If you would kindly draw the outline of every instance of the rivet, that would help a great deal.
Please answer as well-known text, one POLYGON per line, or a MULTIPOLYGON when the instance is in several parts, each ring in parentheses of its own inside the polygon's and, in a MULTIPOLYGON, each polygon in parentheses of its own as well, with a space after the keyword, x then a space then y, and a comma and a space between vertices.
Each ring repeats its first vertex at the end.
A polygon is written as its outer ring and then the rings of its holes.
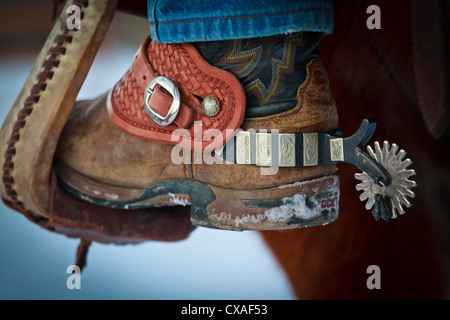
POLYGON ((220 109, 220 103, 218 99, 214 96, 207 96, 202 102, 202 108, 203 112, 206 116, 211 117, 215 116, 219 113, 220 109))

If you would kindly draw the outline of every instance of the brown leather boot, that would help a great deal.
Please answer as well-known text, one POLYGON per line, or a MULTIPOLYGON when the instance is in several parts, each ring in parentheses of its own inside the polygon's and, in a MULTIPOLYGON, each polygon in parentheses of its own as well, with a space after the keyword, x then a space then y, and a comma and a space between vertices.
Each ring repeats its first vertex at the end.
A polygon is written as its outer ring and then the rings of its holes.
POLYGON ((327 132, 337 128, 338 118, 334 100, 329 88, 328 78, 320 59, 317 46, 322 34, 301 32, 296 34, 246 40, 188 44, 164 44, 146 40, 138 51, 129 70, 110 92, 92 101, 81 101, 76 103, 59 140, 54 163, 60 186, 79 199, 111 208, 132 209, 170 205, 191 205, 191 221, 194 225, 237 230, 252 229, 263 230, 327 224, 338 217, 339 182, 334 164, 320 165, 318 132, 327 132))

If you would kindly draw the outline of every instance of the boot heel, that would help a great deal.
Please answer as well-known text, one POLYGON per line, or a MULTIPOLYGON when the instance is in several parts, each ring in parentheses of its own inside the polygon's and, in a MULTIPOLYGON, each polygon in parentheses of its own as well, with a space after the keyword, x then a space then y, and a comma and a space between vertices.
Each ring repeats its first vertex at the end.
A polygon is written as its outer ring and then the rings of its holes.
POLYGON ((339 180, 338 176, 333 175, 311 180, 299 182, 272 188, 252 190, 240 190, 223 188, 209 185, 210 190, 214 193, 215 199, 203 206, 197 205, 196 200, 192 196, 191 221, 194 225, 215 228, 235 230, 262 230, 285 229, 327 224, 337 219, 339 202, 339 180))

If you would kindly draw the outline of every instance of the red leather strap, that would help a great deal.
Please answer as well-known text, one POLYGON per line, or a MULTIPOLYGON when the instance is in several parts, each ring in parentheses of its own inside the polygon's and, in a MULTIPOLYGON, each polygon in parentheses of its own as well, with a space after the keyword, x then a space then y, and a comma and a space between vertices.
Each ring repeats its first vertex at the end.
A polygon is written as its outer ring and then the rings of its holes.
MULTIPOLYGON (((169 44, 153 42, 148 38, 143 44, 134 57, 132 66, 115 86, 110 93, 107 104, 110 117, 114 124, 129 134, 148 140, 172 144, 178 144, 184 147, 199 151, 209 150, 221 146, 230 138, 243 122, 245 111, 245 93, 240 83, 234 75, 229 72, 213 66, 204 60, 192 44, 169 44), (180 109, 177 116, 173 122, 166 126, 161 126, 156 123, 145 113, 144 104, 144 93, 150 81, 157 76, 163 76, 171 80, 177 88, 180 94, 180 109), (203 114, 201 100, 209 96, 215 96, 220 101, 220 111, 216 116, 208 117, 203 114), (205 139, 204 133, 212 128, 221 135, 213 139, 207 134, 205 139), (174 131, 181 128, 186 130, 182 137, 173 135, 174 131)), ((167 115, 174 98, 163 88, 157 85, 154 89, 148 101, 150 108, 162 116, 167 115)))
MULTIPOLYGON (((173 97, 166 91, 160 86, 156 86, 153 93, 150 97, 148 103, 151 108, 160 115, 165 116, 168 112, 173 101, 173 97)), ((194 111, 183 103, 181 101, 180 105, 180 109, 177 116, 173 122, 176 125, 181 128, 186 128, 190 126, 194 119, 194 111)))

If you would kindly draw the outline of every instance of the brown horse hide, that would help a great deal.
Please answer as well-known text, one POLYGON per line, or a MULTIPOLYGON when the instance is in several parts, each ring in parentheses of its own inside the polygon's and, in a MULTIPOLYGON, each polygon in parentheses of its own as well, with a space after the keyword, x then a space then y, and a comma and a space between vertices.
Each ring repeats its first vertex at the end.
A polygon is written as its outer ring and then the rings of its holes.
MULTIPOLYGON (((338 166, 341 181, 340 216, 336 221, 327 226, 285 231, 267 231, 261 233, 287 275, 298 299, 435 299, 449 298, 450 258, 450 214, 449 210, 450 192, 450 152, 448 136, 437 139, 431 135, 419 110, 417 92, 425 88, 419 88, 415 78, 418 63, 426 63, 435 56, 421 57, 413 56, 413 41, 417 44, 425 44, 435 34, 417 35, 412 41, 411 22, 411 3, 404 1, 335 1, 335 28, 333 34, 324 37, 321 47, 324 64, 328 72, 332 91, 338 107, 340 125, 344 130, 344 137, 355 133, 363 117, 374 117, 377 121, 377 129, 371 142, 387 140, 400 146, 413 161, 412 167, 418 173, 413 179, 419 184, 414 190, 416 198, 411 200, 412 207, 407 209, 405 214, 389 221, 375 221, 359 199, 359 192, 354 189, 357 182, 352 175, 360 170, 345 164, 338 166), (381 13, 381 29, 367 29, 366 21, 370 15, 365 11, 372 4, 379 6, 381 13), (369 289, 366 283, 372 273, 367 271, 370 265, 377 265, 380 269, 380 289, 369 289)), ((448 83, 444 83, 446 95, 448 91, 448 83)), ((448 4, 444 13, 448 18, 448 4)))

